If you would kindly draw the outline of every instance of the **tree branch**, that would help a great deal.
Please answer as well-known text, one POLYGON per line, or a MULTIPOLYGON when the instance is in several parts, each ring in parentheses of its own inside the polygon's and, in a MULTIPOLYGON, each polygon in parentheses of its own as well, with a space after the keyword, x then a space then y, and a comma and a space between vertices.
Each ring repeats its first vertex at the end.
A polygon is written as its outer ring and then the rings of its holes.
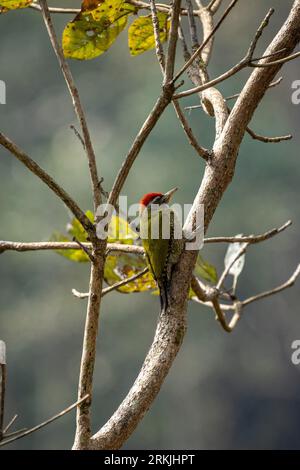
POLYGON ((133 386, 117 410, 103 427, 92 437, 89 449, 103 449, 108 450, 120 448, 122 445, 132 433, 147 411, 160 390, 161 385, 165 378, 181 345, 186 327, 186 316, 184 311, 179 317, 176 311, 170 312, 160 315, 154 340, 138 376, 133 386))
MULTIPOLYGON (((180 122, 189 142, 194 148, 200 157, 204 158, 206 160, 209 156, 208 150, 201 147, 197 141, 189 124, 183 113, 179 103, 177 100, 172 100, 173 105, 176 114, 180 122)), ((165 59, 163 50, 160 38, 159 28, 159 24, 155 2, 154 0, 150 0, 151 6, 152 20, 153 24, 155 41, 156 47, 156 54, 163 76, 165 75, 165 59)), ((179 35, 182 34, 180 24, 178 30, 179 35)))
MULTIPOLYGON (((91 256, 90 293, 87 309, 87 313, 84 334, 78 392, 78 399, 80 400, 88 394, 90 398, 87 400, 81 401, 77 411, 77 423, 74 448, 84 448, 89 440, 91 435, 90 408, 92 397, 93 376, 96 354, 96 343, 98 331, 98 322, 100 309, 102 285, 105 260, 106 240, 100 240, 95 236, 91 239, 93 246, 93 251, 91 256)), ((89 131, 77 88, 76 87, 69 67, 66 61, 61 47, 57 39, 46 0, 39 0, 40 6, 51 43, 56 55, 73 101, 74 109, 79 121, 87 155, 93 191, 94 212, 96 213, 98 207, 101 203, 103 190, 98 175, 96 159, 89 131)))
MULTIPOLYGON (((254 59, 253 54, 258 41, 261 36, 263 29, 267 27, 270 18, 274 11, 272 8, 268 13, 256 32, 255 36, 251 43, 245 56, 240 62, 227 71, 216 78, 193 88, 174 95, 174 99, 178 99, 189 96, 196 93, 199 93, 224 81, 236 74, 243 69, 247 67, 259 67, 263 66, 263 68, 283 65, 285 63, 298 57, 299 53, 286 56, 278 61, 266 62, 266 59, 279 55, 285 52, 285 48, 279 48, 271 52, 267 51, 262 57, 254 59), (260 60, 259 64, 252 62, 260 60)), ((210 37, 212 33, 208 36, 210 37)))
POLYGON ((108 199, 108 204, 115 206, 123 186, 132 167, 143 145, 166 108, 172 100, 173 93, 173 89, 168 87, 164 87, 155 105, 141 128, 135 139, 117 175, 108 199))
POLYGON ((88 394, 89 399, 82 402, 77 410, 77 422, 75 438, 73 449, 86 449, 89 444, 91 433, 91 406, 93 386, 93 378, 96 356, 96 347, 98 332, 101 297, 105 260, 105 251, 106 241, 101 240, 98 245, 94 249, 93 254, 94 260, 91 264, 88 305, 85 325, 82 352, 78 390, 78 401, 88 394))
POLYGON ((186 0, 188 16, 188 18, 190 33, 192 47, 193 53, 199 47, 199 43, 198 38, 196 23, 194 14, 193 13, 193 9, 192 0, 186 0))
POLYGON ((168 44, 165 69, 164 86, 170 83, 174 83, 173 78, 175 63, 176 53, 176 49, 178 36, 179 20, 180 12, 181 0, 172 0, 171 15, 171 24, 170 28, 168 44))
MULTIPOLYGON (((22 252, 33 251, 56 250, 79 250, 81 249, 76 242, 26 242, 0 241, 0 254, 6 251, 13 251, 22 252)), ((122 252, 143 255, 144 251, 143 247, 135 245, 129 245, 118 243, 107 243, 107 254, 111 252, 122 252)), ((92 243, 82 243, 83 246, 88 249, 92 249, 92 243)))
POLYGON ((143 145, 164 111, 173 99, 174 89, 174 85, 170 82, 173 75, 174 66, 179 23, 180 5, 181 0, 174 0, 174 9, 172 6, 171 26, 170 30, 166 61, 163 57, 155 17, 157 17, 154 1, 152 4, 152 19, 154 22, 154 30, 156 49, 159 58, 159 62, 165 61, 165 73, 163 87, 159 97, 155 105, 137 135, 119 171, 114 183, 108 199, 108 204, 115 206, 120 193, 134 162, 138 155, 143 145))
POLYGON ((165 60, 164 53, 162 45, 160 38, 160 31, 159 22, 157 14, 157 7, 155 1, 156 0, 150 0, 151 13, 152 17, 152 21, 154 30, 154 34, 156 50, 156 55, 161 68, 163 74, 164 74, 165 68, 165 60))
MULTIPOLYGON (((275 228, 264 233, 259 235, 240 236, 230 237, 215 237, 205 238, 204 241, 205 244, 214 243, 242 243, 255 244, 269 239, 281 233, 292 225, 292 221, 287 221, 285 224, 278 228, 275 228)), ((1 243, 0 246, 1 248, 1 243)))
POLYGON ((57 39, 48 6, 47 0, 39 0, 42 14, 46 27, 52 46, 57 58, 64 77, 71 96, 75 112, 77 116, 81 129, 88 161, 93 191, 94 208, 95 212, 102 200, 101 193, 101 184, 99 180, 95 154, 92 143, 84 111, 81 102, 78 90, 76 86, 70 69, 64 57, 63 51, 57 39))
MULTIPOLYGON (((214 160, 214 167, 208 166, 206 168, 203 180, 196 197, 190 214, 187 219, 186 226, 188 228, 192 222, 194 215, 202 204, 206 208, 205 213, 205 231, 227 187, 230 183, 234 174, 236 160, 241 143, 249 123, 258 105, 262 99, 265 93, 279 71, 282 64, 278 64, 271 67, 265 68, 256 68, 252 73, 250 77, 227 120, 221 134, 220 138, 216 140, 213 148, 214 160)), ((299 42, 300 38, 300 0, 296 0, 288 18, 266 51, 264 55, 275 54, 279 54, 279 51, 285 50, 285 54, 290 54, 299 42)), ((185 256, 193 257, 191 254, 185 256)))
MULTIPOLYGON (((283 77, 279 77, 278 79, 270 84, 268 88, 270 89, 271 88, 275 87, 281 83, 283 79, 283 77)), ((237 93, 235 94, 234 94, 224 98, 225 101, 228 101, 233 100, 239 98, 240 94, 241 93, 237 93)), ((203 107, 200 103, 199 105, 188 106, 184 107, 184 110, 189 110, 200 109, 203 107)))
MULTIPOLYGON (((49 7, 49 12, 55 14, 78 14, 81 10, 77 8, 67 8, 53 7, 49 7)), ((144 9, 149 10, 151 9, 149 3, 137 0, 127 0, 126 4, 128 3, 140 9, 144 9)), ((169 12, 171 7, 169 5, 161 3, 157 3, 157 10, 163 12, 169 12)), ((41 11, 40 5, 33 3, 28 7, 37 11, 41 11)), ((183 16, 187 16, 187 10, 182 7, 180 14, 183 16)), ((198 10, 194 10, 193 13, 196 17, 199 14, 198 10)))
POLYGON ((6 388, 6 346, 4 341, 0 340, 0 372, 1 376, 0 389, 0 442, 1 442, 3 438, 5 433, 4 424, 5 402, 6 388))
POLYGON ((243 307, 244 307, 254 302, 262 299, 276 294, 284 290, 293 286, 300 274, 300 263, 288 281, 277 287, 251 297, 241 302, 243 307))
MULTIPOLYGON (((0 254, 6 251, 14 251, 21 252, 50 250, 81 250, 77 242, 25 242, 0 241, 0 254)), ((224 237, 216 237, 204 238, 204 244, 219 243, 242 243, 255 244, 267 240, 280 233, 292 225, 292 221, 288 221, 279 228, 275 228, 259 235, 224 237)), ((121 244, 119 243, 107 243, 106 255, 112 252, 122 252, 135 254, 143 256, 144 254, 144 250, 142 246, 121 244)), ((92 249, 92 244, 90 243, 81 243, 87 249, 92 249)))
POLYGON ((175 76, 173 80, 174 82, 187 70, 197 57, 199 57, 201 53, 209 42, 212 39, 219 28, 231 11, 238 1, 239 0, 233 0, 220 19, 215 26, 211 32, 202 43, 197 50, 193 53, 191 57, 184 65, 175 76))
POLYGON ((290 134, 283 136, 271 137, 260 135, 253 131, 251 128, 247 127, 246 132, 255 140, 257 140, 264 143, 279 143, 283 141, 291 140, 294 137, 290 134))
POLYGON ((17 440, 27 436, 37 431, 50 424, 54 421, 62 417, 66 414, 73 410, 75 408, 88 399, 88 395, 87 395, 59 413, 55 415, 49 419, 32 428, 25 431, 15 436, 0 442, 0 447, 11 443, 17 440))
MULTIPOLYGON (((149 268, 147 267, 143 269, 143 270, 136 274, 132 276, 120 281, 113 284, 103 289, 102 290, 102 297, 111 292, 125 285, 138 279, 148 272, 149 268)), ((77 291, 76 289, 72 289, 72 292, 74 296, 80 299, 85 299, 89 297, 89 293, 82 293, 77 291)))
POLYGON ((221 288, 222 288, 223 284, 231 269, 238 259, 244 254, 245 254, 247 248, 249 244, 244 242, 236 254, 231 261, 225 268, 218 281, 216 288, 219 292, 221 288))
POLYGON ((200 157, 207 161, 209 159, 210 155, 209 151, 200 145, 197 140, 186 118, 185 117, 183 112, 178 101, 174 99, 173 102, 174 107, 178 118, 190 144, 195 150, 200 157))
POLYGON ((4 147, 22 163, 34 174, 48 186, 59 198, 68 208, 79 221, 91 237, 93 238, 95 233, 95 228, 91 222, 77 204, 65 190, 55 182, 51 176, 47 173, 35 162, 27 155, 15 144, 7 137, 0 132, 0 144, 4 147))
MULTIPOLYGON (((155 105, 134 141, 132 146, 116 178, 108 199, 108 204, 115 206, 122 187, 137 156, 145 141, 157 122, 159 118, 172 99, 174 91, 174 85, 170 82, 173 72, 176 48, 178 25, 180 9, 180 0, 174 0, 174 11, 172 10, 170 35, 169 36, 164 85, 161 93, 155 105)), ((101 298, 104 261, 99 274, 99 268, 98 264, 92 264, 92 271, 90 284, 87 323, 86 322, 84 343, 80 377, 79 397, 86 393, 91 395, 97 333, 98 313, 101 298)), ((84 449, 91 448, 92 443, 90 421, 90 403, 85 403, 79 410, 77 417, 77 430, 73 449, 84 449)), ((136 416, 135 426, 136 426, 142 415, 136 416)), ((125 436, 126 432, 122 434, 125 436)), ((112 445, 113 438, 110 445, 112 445)))
POLYGON ((220 7, 222 3, 222 0, 211 0, 211 1, 207 6, 206 8, 212 12, 214 15, 217 12, 220 7))

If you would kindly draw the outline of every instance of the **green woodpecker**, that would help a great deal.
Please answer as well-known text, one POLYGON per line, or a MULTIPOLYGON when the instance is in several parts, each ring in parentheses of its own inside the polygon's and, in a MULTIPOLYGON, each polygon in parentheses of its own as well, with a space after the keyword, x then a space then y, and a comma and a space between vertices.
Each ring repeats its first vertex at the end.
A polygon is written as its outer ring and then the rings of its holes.
POLYGON ((165 311, 169 302, 169 289, 172 272, 174 266, 178 261, 183 248, 182 228, 179 220, 175 213, 168 205, 171 198, 177 189, 177 187, 165 193, 149 193, 143 196, 140 201, 140 234, 145 251, 149 269, 157 283, 160 292, 161 306, 162 311, 165 311))

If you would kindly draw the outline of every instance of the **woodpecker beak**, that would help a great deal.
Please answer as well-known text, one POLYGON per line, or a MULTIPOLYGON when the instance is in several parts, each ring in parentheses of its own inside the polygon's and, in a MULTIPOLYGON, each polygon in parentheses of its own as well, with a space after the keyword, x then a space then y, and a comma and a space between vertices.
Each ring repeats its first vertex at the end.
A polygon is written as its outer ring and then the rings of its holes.
POLYGON ((169 203, 169 202, 171 199, 173 195, 178 189, 177 187, 176 187, 172 189, 163 195, 161 199, 161 204, 165 203, 169 203))

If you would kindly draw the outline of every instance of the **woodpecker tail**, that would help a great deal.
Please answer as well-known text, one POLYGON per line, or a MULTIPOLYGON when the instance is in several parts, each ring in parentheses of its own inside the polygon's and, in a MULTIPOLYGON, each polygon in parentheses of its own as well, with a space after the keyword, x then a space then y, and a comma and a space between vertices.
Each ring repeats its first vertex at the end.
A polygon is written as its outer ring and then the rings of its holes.
POLYGON ((168 307, 169 303, 169 287, 166 283, 163 284, 159 286, 160 295, 161 313, 165 313, 168 307))

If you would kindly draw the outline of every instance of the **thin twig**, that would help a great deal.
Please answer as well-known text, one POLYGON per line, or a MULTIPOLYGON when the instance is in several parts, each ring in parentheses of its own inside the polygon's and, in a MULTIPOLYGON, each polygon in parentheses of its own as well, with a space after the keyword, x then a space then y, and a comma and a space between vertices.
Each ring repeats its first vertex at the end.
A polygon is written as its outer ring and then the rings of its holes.
POLYGON ((211 11, 212 14, 215 14, 221 5, 222 1, 223 0, 211 0, 211 1, 206 7, 206 9, 211 11))
POLYGON ((86 395, 86 396, 76 402, 70 406, 59 413, 55 415, 49 419, 30 429, 29 429, 18 435, 9 439, 5 440, 0 443, 0 446, 3 446, 22 438, 31 434, 35 432, 48 425, 54 421, 60 418, 71 411, 89 398, 89 395, 86 395))
MULTIPOLYGON (((253 61, 253 55, 255 48, 264 28, 267 27, 270 18, 272 14, 273 10, 270 10, 256 32, 254 38, 251 42, 247 52, 241 61, 234 66, 230 69, 216 78, 193 88, 174 95, 174 98, 177 99, 189 96, 196 93, 199 93, 220 83, 226 80, 232 76, 236 74, 243 69, 250 66, 254 66, 253 61)), ((281 49, 271 54, 268 54, 259 58, 254 60, 262 60, 268 57, 280 54, 284 51, 281 49)), ((273 63, 269 62, 268 66, 272 65, 273 63)), ((287 59, 292 60, 290 55, 287 59)), ((203 46, 201 44, 200 48, 203 46)), ((280 64, 284 62, 281 61, 280 64)))
POLYGON ((183 53, 184 60, 187 61, 190 59, 191 55, 188 49, 187 43, 185 39, 184 32, 181 23, 180 23, 179 27, 178 36, 180 41, 181 41, 183 53))
POLYGON ((252 58, 256 48, 258 42, 264 30, 268 25, 271 17, 274 13, 275 12, 274 8, 271 8, 267 13, 264 19, 261 23, 257 30, 253 39, 251 42, 246 55, 247 56, 252 58))
POLYGON ((200 46, 199 45, 197 30, 195 19, 195 17, 193 13, 193 9, 192 0, 186 0, 188 16, 189 27, 190 31, 191 41, 193 51, 198 50, 196 49, 200 46))
MULTIPOLYGON (((189 90, 184 91, 180 93, 174 95, 174 99, 178 99, 186 97, 194 94, 199 93, 220 83, 226 80, 232 76, 236 74, 243 69, 250 66, 254 66, 251 59, 245 57, 237 64, 223 74, 203 84, 189 90)), ((276 62, 270 62, 265 65, 268 66, 276 65, 276 62)), ((280 54, 282 50, 275 52, 272 56, 280 54)), ((265 59, 267 57, 263 56, 259 60, 265 59)), ((288 60, 293 60, 289 58, 288 60)), ((285 61, 281 62, 282 63, 285 61)))
MULTIPOLYGON (((62 250, 80 250, 78 243, 74 242, 26 242, 0 241, 0 254, 6 251, 27 252, 27 251, 62 250)), ((143 247, 135 245, 129 245, 118 243, 107 243, 107 253, 114 252, 123 252, 136 254, 143 255, 144 251, 143 247)), ((81 245, 88 249, 92 248, 92 243, 81 243, 81 245)))
POLYGON ((229 272, 238 259, 245 253, 247 248, 249 244, 248 243, 244 243, 242 247, 238 250, 237 254, 233 257, 232 261, 226 266, 218 281, 217 286, 216 285, 217 290, 220 290, 229 272))
POLYGON ((228 237, 215 237, 205 238, 204 241, 205 244, 214 243, 242 243, 255 244, 269 239, 281 233, 285 230, 292 225, 292 221, 290 220, 285 223, 285 224, 278 228, 275 228, 264 233, 259 235, 242 236, 228 237))
POLYGON ((197 296, 197 300, 202 304, 207 306, 213 308, 215 312, 220 324, 225 331, 229 333, 233 331, 241 317, 242 312, 245 307, 251 303, 276 294, 293 286, 300 274, 300 263, 288 281, 277 287, 268 291, 258 294, 247 299, 243 301, 234 300, 233 305, 221 305, 216 294, 212 299, 207 293, 207 286, 202 288, 199 296, 199 290, 193 283, 192 286, 194 291, 197 296), (235 312, 232 317, 228 325, 224 311, 225 310, 234 310, 235 312))
POLYGON ((193 299, 204 305, 213 309, 220 324, 223 329, 227 332, 231 332, 234 328, 236 324, 240 317, 241 311, 241 305, 239 301, 235 301, 233 305, 220 304, 219 297, 220 293, 216 287, 211 287, 203 284, 193 275, 191 286, 193 290, 196 295, 193 299), (224 313, 225 310, 235 310, 235 312, 228 326, 227 322, 226 317, 224 313))
MULTIPOLYGON (((143 270, 136 274, 132 276, 118 282, 117 282, 112 285, 107 287, 107 288, 102 289, 102 293, 101 295, 102 297, 109 293, 110 292, 119 288, 127 284, 136 280, 141 277, 149 271, 149 267, 147 267, 143 269, 143 270)), ((89 297, 89 293, 81 293, 75 289, 71 289, 74 296, 80 299, 85 299, 89 297)))
POLYGON ((242 306, 241 302, 237 301, 234 303, 233 308, 235 312, 232 317, 228 325, 226 318, 226 317, 220 304, 218 299, 216 297, 212 302, 213 308, 216 314, 216 316, 218 320, 224 331, 228 332, 226 333, 230 333, 233 331, 241 317, 242 311, 242 306))
POLYGON ((174 99, 173 102, 174 107, 178 118, 184 130, 189 142, 196 151, 200 157, 207 161, 209 158, 210 154, 208 149, 206 149, 199 144, 186 118, 185 117, 180 105, 178 101, 174 99))
POLYGON ((220 306, 220 304, 217 298, 213 298, 215 299, 212 299, 212 305, 216 315, 216 317, 218 320, 223 329, 227 332, 231 332, 231 330, 228 326, 227 323, 226 318, 220 306))
POLYGON ((22 433, 23 433, 28 430, 27 428, 23 428, 21 429, 20 429, 16 431, 9 433, 5 433, 5 436, 4 434, 5 439, 18 435, 22 433))
POLYGON ((260 60, 267 58, 267 56, 264 56, 260 58, 254 59, 253 60, 249 65, 251 67, 256 67, 260 68, 271 67, 277 65, 284 64, 297 58, 300 57, 300 52, 297 52, 281 59, 276 60, 274 61, 263 63, 253 63, 253 61, 260 60))
POLYGON ((46 184, 60 199, 70 210, 74 215, 81 223, 85 229, 91 237, 95 233, 95 229, 92 223, 67 192, 53 180, 53 178, 47 173, 34 161, 20 149, 17 145, 13 143, 10 139, 0 132, 0 144, 4 147, 21 162, 34 174, 46 184))
POLYGON ((173 89, 167 88, 165 87, 162 91, 152 110, 145 121, 133 142, 133 143, 117 175, 110 193, 107 203, 113 206, 115 206, 120 193, 134 162, 147 138, 153 129, 166 108, 172 100, 173 93, 173 89))
MULTIPOLYGON (((265 136, 259 134, 254 131, 248 126, 245 131, 255 140, 257 140, 264 143, 279 143, 283 141, 287 141, 292 139, 293 137, 291 134, 280 136, 273 137, 265 136)), ((202 104, 198 105, 190 106, 184 108, 185 110, 189 110, 190 111, 194 109, 204 108, 202 104)), ((225 98, 225 101, 238 98, 241 94, 235 94, 225 98)), ((281 82, 278 81, 274 82, 274 84, 271 84, 269 88, 276 85, 281 82)), ((230 114, 231 110, 228 106, 228 111, 230 114)))
MULTIPOLYGON (((179 102, 176 100, 172 100, 173 106, 175 110, 177 116, 187 137, 189 142, 194 148, 198 154, 198 155, 207 160, 209 156, 209 152, 198 144, 196 137, 195 137, 191 128, 181 109, 179 102)), ((161 68, 162 73, 165 80, 165 60, 161 42, 159 34, 159 24, 154 0, 151 0, 151 8, 152 18, 156 48, 156 55, 161 68)), ((180 24, 178 30, 178 37, 184 42, 182 29, 180 24)))
POLYGON ((246 130, 249 135, 255 140, 257 140, 264 143, 279 143, 283 141, 287 141, 292 139, 294 137, 290 134, 282 136, 271 137, 260 135, 255 132, 249 127, 247 127, 246 130))
POLYGON ((234 7, 238 1, 239 0, 233 0, 213 29, 211 32, 202 43, 197 50, 193 53, 191 57, 184 65, 175 76, 173 80, 175 82, 190 66, 193 62, 201 53, 205 47, 214 36, 217 31, 226 18, 234 7))
POLYGON ((140 278, 141 277, 149 271, 149 268, 147 267, 140 272, 128 278, 118 282, 102 290, 102 297, 109 293, 110 292, 119 288, 120 287, 121 287, 140 278))
MULTIPOLYGON (((77 8, 65 8, 53 7, 49 7, 50 13, 57 14, 78 14, 81 10, 77 8)), ((128 0, 126 2, 140 9, 150 10, 150 7, 149 3, 144 2, 137 0, 128 0)), ((165 4, 161 3, 157 3, 157 10, 163 12, 169 12, 172 6, 165 4)), ((29 7, 37 11, 41 12, 41 7, 37 4, 33 3, 29 7)), ((182 8, 180 14, 187 17, 187 9, 182 8)), ((196 16, 198 16, 199 12, 198 10, 194 10, 193 13, 196 16)))
MULTIPOLYGON (((231 95, 224 98, 225 101, 228 101, 233 100, 239 98, 240 94, 241 93, 237 93, 232 95, 231 95)), ((271 88, 275 87, 281 83, 283 79, 283 77, 279 77, 276 81, 272 82, 268 88, 271 88)), ((198 104, 200 105, 196 105, 184 107, 184 110, 189 110, 198 109, 203 107, 202 104, 198 104)))
POLYGON ((81 242, 74 236, 73 239, 74 242, 78 244, 78 245, 89 258, 91 262, 95 262, 95 259, 90 250, 81 242))
POLYGON ((173 79, 175 63, 176 55, 176 50, 178 35, 179 22, 180 12, 181 0, 173 0, 171 18, 170 23, 171 21, 169 36, 166 60, 165 70, 164 85, 171 83, 175 84, 173 79))
POLYGON ((77 137, 81 144, 84 150, 86 151, 86 148, 85 143, 81 135, 74 125, 71 125, 70 128, 74 133, 76 137, 77 137))
MULTIPOLYGON (((1 380, 0 389, 0 442, 3 438, 4 430, 4 421, 5 403, 6 383, 6 368, 5 353, 4 351, 4 356, 0 363, 1 380)), ((3 341, 0 342, 4 345, 5 349, 5 345, 3 341)))
MULTIPOLYGON (((180 122, 189 142, 194 148, 200 157, 204 158, 205 160, 208 159, 209 152, 198 144, 196 137, 195 137, 191 128, 181 109, 179 102, 174 99, 172 102, 177 116, 180 122)), ((154 0, 151 0, 151 8, 152 18, 156 48, 156 56, 162 72, 164 79, 165 77, 165 61, 164 54, 161 43, 159 33, 159 24, 157 16, 157 12, 154 0)), ((179 25, 178 32, 178 36, 185 45, 183 34, 182 30, 181 25, 179 25)))
POLYGON ((12 426, 18 417, 18 416, 16 413, 11 420, 9 422, 5 428, 4 428, 3 432, 5 435, 12 426))
POLYGON ((58 41, 48 7, 47 0, 39 0, 39 2, 47 31, 53 48, 57 58, 71 96, 75 112, 77 116, 81 129, 85 145, 86 152, 88 160, 90 174, 93 190, 94 210, 96 211, 102 200, 95 153, 93 147, 85 115, 81 102, 78 90, 75 84, 70 68, 65 60, 63 51, 58 41))
POLYGON ((159 22, 157 14, 157 9, 156 5, 155 0, 150 0, 151 13, 152 17, 152 21, 154 30, 154 34, 156 50, 156 54, 163 73, 164 73, 165 67, 165 60, 164 53, 162 45, 160 38, 160 29, 159 22))
POLYGON ((88 293, 90 292, 79 292, 77 289, 73 288, 72 291, 71 291, 74 296, 79 299, 84 299, 88 298, 90 294, 88 293))
POLYGON ((237 64, 227 71, 214 79, 188 90, 179 93, 174 95, 174 99, 179 99, 198 93, 202 92, 207 89, 211 88, 220 83, 226 80, 232 76, 236 74, 244 68, 246 67, 246 64, 243 59, 242 61, 237 64))
POLYGON ((247 306, 251 303, 276 294, 290 287, 292 287, 300 274, 300 263, 288 281, 281 285, 275 288, 270 290, 251 297, 241 302, 243 307, 247 306))

